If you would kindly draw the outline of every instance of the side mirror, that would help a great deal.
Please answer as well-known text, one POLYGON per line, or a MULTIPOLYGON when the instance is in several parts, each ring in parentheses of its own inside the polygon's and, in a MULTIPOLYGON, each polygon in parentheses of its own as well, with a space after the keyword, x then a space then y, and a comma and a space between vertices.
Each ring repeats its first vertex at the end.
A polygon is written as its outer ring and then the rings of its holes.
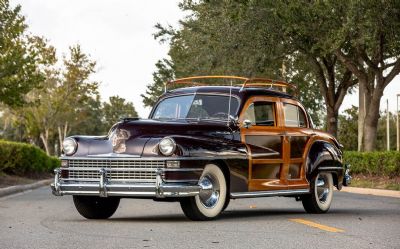
POLYGON ((232 124, 239 125, 239 118, 236 116, 234 116, 230 115, 230 121, 234 123, 232 124))
POLYGON ((247 128, 247 129, 252 126, 252 122, 250 120, 246 119, 244 120, 243 121, 243 127, 247 128))

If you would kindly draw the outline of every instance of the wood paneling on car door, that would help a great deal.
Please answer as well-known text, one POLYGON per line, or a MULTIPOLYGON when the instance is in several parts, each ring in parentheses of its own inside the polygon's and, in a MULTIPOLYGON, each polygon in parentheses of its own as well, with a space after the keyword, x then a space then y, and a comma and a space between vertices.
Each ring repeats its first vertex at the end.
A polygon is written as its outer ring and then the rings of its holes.
POLYGON ((263 97, 259 96, 251 98, 247 101, 239 118, 239 122, 243 123, 246 118, 254 119, 254 117, 245 112, 250 108, 255 108, 256 104, 269 103, 273 106, 273 113, 268 115, 274 117, 274 122, 266 120, 258 123, 256 122, 247 128, 243 127, 241 129, 241 138, 247 145, 249 152, 250 150, 249 183, 249 191, 255 191, 278 190, 287 189, 287 182, 285 168, 287 172, 288 167, 285 167, 285 160, 288 161, 286 157, 289 144, 285 136, 285 131, 281 125, 282 119, 279 109, 279 98, 273 97, 263 97))
POLYGON ((307 158, 306 151, 310 138, 312 135, 312 129, 310 129, 310 122, 308 118, 304 109, 297 101, 288 99, 282 99, 281 106, 282 104, 282 111, 284 124, 284 128, 286 131, 286 137, 289 142, 288 164, 288 168, 286 177, 289 189, 304 189, 309 187, 309 184, 306 178, 306 162, 307 158), (297 121, 293 119, 294 114, 287 113, 287 109, 285 112, 285 108, 294 110, 295 108, 298 112, 297 121))

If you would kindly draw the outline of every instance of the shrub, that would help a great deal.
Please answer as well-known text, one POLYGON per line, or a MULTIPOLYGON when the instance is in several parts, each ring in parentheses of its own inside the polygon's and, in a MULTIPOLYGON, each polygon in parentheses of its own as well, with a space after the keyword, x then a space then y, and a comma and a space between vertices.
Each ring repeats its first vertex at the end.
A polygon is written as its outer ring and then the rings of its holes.
POLYGON ((344 162, 351 165, 351 172, 356 173, 377 176, 385 176, 394 177, 400 175, 400 152, 395 151, 375 152, 366 152, 344 151, 344 162))
POLYGON ((0 140, 0 173, 2 172, 11 174, 20 175, 35 173, 51 172, 52 169, 59 167, 61 161, 57 158, 48 156, 44 151, 37 147, 29 144, 0 140))

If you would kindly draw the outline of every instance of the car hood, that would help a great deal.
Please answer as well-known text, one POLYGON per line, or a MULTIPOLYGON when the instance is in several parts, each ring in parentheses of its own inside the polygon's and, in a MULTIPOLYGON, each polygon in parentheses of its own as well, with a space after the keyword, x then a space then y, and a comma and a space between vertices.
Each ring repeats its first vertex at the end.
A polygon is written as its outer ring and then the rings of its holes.
MULTIPOLYGON (((95 137, 87 136, 74 136, 78 143, 78 149, 74 156, 77 157, 81 156, 104 157, 127 156, 135 156, 139 157, 143 155, 145 146, 150 147, 146 151, 151 152, 161 138, 168 136, 178 136, 217 139, 234 139, 234 132, 239 129, 233 124, 229 126, 224 122, 192 121, 188 121, 184 120, 180 121, 139 120, 138 120, 132 121, 121 121, 114 125, 108 136, 95 137)), ((154 156, 158 155, 155 152, 154 156)))
POLYGON ((142 136, 155 137, 162 137, 170 135, 178 135, 201 136, 213 136, 226 135, 230 134, 236 127, 228 127, 227 123, 223 122, 195 121, 189 121, 185 120, 179 121, 171 121, 149 120, 136 120, 134 121, 117 123, 115 127, 117 129, 123 129, 129 131, 131 137, 133 138, 142 136))

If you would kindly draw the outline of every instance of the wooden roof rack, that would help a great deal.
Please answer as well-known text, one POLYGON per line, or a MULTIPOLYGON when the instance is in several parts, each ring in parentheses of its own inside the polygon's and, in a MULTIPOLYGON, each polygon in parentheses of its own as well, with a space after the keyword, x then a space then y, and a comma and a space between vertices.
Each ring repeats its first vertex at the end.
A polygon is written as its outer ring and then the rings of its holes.
POLYGON ((284 81, 274 80, 270 79, 258 78, 252 78, 247 80, 243 83, 242 88, 243 89, 246 87, 268 87, 269 89, 278 90, 275 88, 281 88, 282 90, 282 92, 287 92, 287 88, 290 88, 296 92, 297 92, 297 88, 296 86, 291 84, 284 81))
POLYGON ((178 79, 170 81, 165 83, 165 93, 167 90, 167 86, 174 84, 189 84, 193 86, 203 86, 211 84, 202 83, 198 81, 209 79, 221 79, 230 80, 230 85, 241 86, 241 90, 247 87, 261 87, 276 90, 283 92, 287 92, 287 88, 290 88, 297 92, 297 88, 293 85, 283 81, 269 79, 259 78, 248 78, 236 76, 230 76, 217 75, 213 76, 199 76, 183 78, 178 79), (233 80, 242 82, 239 84, 237 83, 233 84, 233 80), (281 88, 281 90, 278 89, 281 88))

